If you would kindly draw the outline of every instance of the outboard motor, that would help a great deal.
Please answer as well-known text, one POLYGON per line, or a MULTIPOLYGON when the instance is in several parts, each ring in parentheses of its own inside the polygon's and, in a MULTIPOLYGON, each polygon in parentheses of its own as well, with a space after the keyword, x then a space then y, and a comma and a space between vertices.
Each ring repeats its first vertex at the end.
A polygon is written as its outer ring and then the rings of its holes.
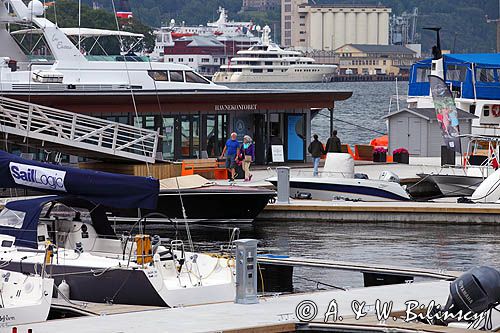
POLYGON ((379 180, 382 180, 390 182, 400 183, 400 179, 395 173, 386 170, 381 173, 379 177, 379 180))
MULTIPOLYGON (((452 282, 450 286, 450 295, 445 306, 442 310, 442 312, 456 315, 461 313, 462 315, 469 314, 480 314, 491 309, 500 304, 500 272, 491 267, 485 266, 479 266, 468 271, 452 282)), ((448 318, 448 322, 440 322, 445 325, 453 320, 448 318)))

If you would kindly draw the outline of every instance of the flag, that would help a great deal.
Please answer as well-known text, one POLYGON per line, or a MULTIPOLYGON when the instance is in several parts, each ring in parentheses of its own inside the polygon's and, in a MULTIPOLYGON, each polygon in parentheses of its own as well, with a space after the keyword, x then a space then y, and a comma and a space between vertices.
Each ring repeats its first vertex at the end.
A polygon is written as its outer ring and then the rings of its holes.
POLYGON ((436 113, 436 118, 440 126, 445 145, 456 152, 461 153, 460 134, 459 128, 458 113, 453 97, 449 88, 443 79, 434 75, 429 75, 430 87, 436 113))

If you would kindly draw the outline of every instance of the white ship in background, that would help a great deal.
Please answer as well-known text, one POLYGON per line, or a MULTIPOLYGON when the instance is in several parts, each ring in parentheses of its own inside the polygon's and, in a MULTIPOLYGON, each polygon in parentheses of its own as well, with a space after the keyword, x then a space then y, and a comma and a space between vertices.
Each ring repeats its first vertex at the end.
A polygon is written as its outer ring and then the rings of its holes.
POLYGON ((285 82, 320 82, 328 80, 333 76, 337 69, 336 65, 315 64, 315 59, 308 57, 304 57, 299 51, 284 50, 271 41, 270 34, 271 29, 267 25, 263 29, 262 39, 260 44, 252 46, 247 50, 238 51, 236 57, 232 58, 228 64, 222 65, 219 72, 215 73, 213 77, 213 82, 226 83, 244 83, 285 82))

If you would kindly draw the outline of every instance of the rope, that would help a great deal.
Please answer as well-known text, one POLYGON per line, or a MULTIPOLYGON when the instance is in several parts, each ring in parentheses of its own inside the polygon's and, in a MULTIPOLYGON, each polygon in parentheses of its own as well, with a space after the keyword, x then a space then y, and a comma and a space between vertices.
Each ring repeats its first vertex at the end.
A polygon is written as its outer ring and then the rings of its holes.
POLYGON ((322 285, 334 288, 335 289, 346 291, 347 289, 333 285, 329 284, 319 281, 311 279, 305 278, 306 277, 295 276, 296 278, 311 282, 315 282, 317 285, 317 289, 319 289, 319 285, 322 285))
MULTIPOLYGON (((379 134, 384 135, 388 134, 377 130, 371 129, 360 125, 343 120, 339 119, 340 118, 331 117, 333 119, 337 121, 345 123, 356 127, 370 131, 379 134)), ((320 115, 326 118, 330 119, 330 117, 329 115, 322 114, 321 112, 317 114, 320 115)))
MULTIPOLYGON (((134 111, 136 118, 139 118, 134 92, 132 87, 130 73, 128 68, 126 56, 124 54, 124 62, 125 68, 127 75, 128 83, 130 90, 134 111)), ((117 27, 117 31, 121 32, 117 15, 116 14, 115 2, 112 0, 112 7, 115 18, 116 25, 117 27)), ((146 160, 146 164, 147 172, 150 177, 152 176, 149 164, 146 160)), ((119 38, 121 48, 123 45, 123 40, 121 34, 118 35, 119 38)), ((143 149, 145 150, 144 140, 143 142, 142 140, 143 149)))

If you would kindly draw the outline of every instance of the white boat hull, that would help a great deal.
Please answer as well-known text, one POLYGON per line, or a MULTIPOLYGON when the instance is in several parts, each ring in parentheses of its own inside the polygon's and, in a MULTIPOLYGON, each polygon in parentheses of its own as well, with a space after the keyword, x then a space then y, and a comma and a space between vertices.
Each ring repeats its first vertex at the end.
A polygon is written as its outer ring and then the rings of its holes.
POLYGON ((38 322, 42 322, 47 319, 50 309, 52 297, 53 283, 53 279, 36 276, 29 276, 20 273, 1 270, 0 273, 2 277, 1 282, 2 306, 0 309, 0 325, 5 326, 10 326, 38 322))
MULTIPOLYGON (((310 193, 313 200, 327 200, 325 201, 338 200, 367 201, 403 201, 410 200, 409 194, 397 183, 379 180, 373 180, 349 178, 329 178, 316 177, 306 178, 292 177, 290 180, 290 196, 295 197, 300 193, 310 193)), ((277 181, 276 176, 267 180, 275 184, 277 181)))
POLYGON ((297 72, 295 68, 289 68, 286 72, 282 72, 278 69, 271 73, 234 72, 219 72, 214 74, 212 81, 218 83, 281 83, 304 82, 322 82, 334 75, 333 74, 335 69, 327 66, 316 66, 317 72, 297 72))

